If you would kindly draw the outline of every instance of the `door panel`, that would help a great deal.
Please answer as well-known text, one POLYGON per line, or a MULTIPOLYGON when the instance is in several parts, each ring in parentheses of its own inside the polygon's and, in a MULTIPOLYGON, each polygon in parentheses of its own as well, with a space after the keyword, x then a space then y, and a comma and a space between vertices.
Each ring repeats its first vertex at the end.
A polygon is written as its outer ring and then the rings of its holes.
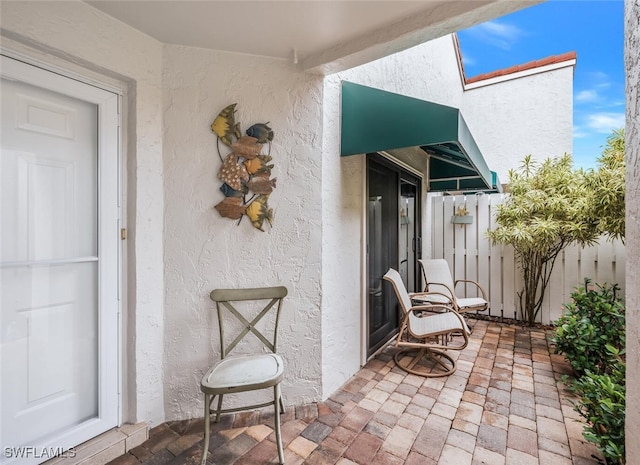
MULTIPOLYGON (((117 95, 2 56, 1 106, 0 205, 3 214, 0 223, 0 430, 3 448, 34 447, 33 455, 16 459, 21 463, 36 463, 46 460, 37 451, 50 447, 61 450, 74 446, 116 425, 118 420, 117 323, 119 308, 117 293, 117 222, 118 218, 117 175, 117 95)), ((11 454, 2 454, 0 463, 12 463, 11 454)))
POLYGON ((398 331, 399 323, 396 306, 392 304, 390 290, 387 282, 381 278, 390 267, 398 268, 398 199, 399 187, 397 175, 385 166, 369 158, 368 163, 368 289, 369 302, 368 355, 376 351, 391 335, 398 331))
POLYGON ((58 431, 76 426, 89 418, 98 416, 97 363, 97 315, 94 311, 97 299, 97 263, 78 263, 69 265, 38 265, 3 268, 0 275, 2 295, 2 422, 3 445, 37 444, 58 431))
POLYGON ((368 337, 367 352, 370 356, 399 331, 400 315, 394 291, 382 278, 389 268, 394 268, 400 272, 408 289, 412 291, 419 286, 419 276, 415 273, 420 251, 420 180, 377 154, 368 154, 367 159, 368 205, 367 216, 368 310, 368 337))

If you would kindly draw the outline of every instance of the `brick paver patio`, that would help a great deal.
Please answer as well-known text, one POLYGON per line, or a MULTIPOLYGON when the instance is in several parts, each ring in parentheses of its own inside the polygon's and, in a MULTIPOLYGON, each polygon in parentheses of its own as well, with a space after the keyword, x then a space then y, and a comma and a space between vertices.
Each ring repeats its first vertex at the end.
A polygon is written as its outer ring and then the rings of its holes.
MULTIPOLYGON (((469 319, 473 332, 466 350, 454 353, 458 361, 458 370, 449 377, 427 379, 406 373, 395 366, 392 358, 395 348, 390 347, 373 359, 325 402, 288 409, 282 419, 282 433, 286 464, 343 465, 596 465, 600 456, 594 446, 583 439, 581 419, 570 404, 570 396, 559 379, 570 370, 563 357, 554 355, 547 331, 479 320, 469 319)), ((227 415, 213 426, 208 463, 219 465, 253 465, 278 463, 273 429, 273 415, 265 411, 227 415)), ((163 424, 151 430, 149 440, 113 461, 110 465, 178 465, 199 463, 202 450, 203 420, 196 419, 163 424)))

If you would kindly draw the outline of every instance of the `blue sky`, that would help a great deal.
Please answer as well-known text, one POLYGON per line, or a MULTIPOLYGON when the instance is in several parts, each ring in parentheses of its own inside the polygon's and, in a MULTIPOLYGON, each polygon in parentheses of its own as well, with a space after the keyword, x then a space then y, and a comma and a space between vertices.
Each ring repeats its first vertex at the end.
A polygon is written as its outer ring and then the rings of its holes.
POLYGON ((573 51, 577 52, 577 63, 574 76, 574 122, 573 156, 575 167, 593 168, 611 131, 624 126, 625 97, 624 91, 623 32, 623 0, 552 0, 476 26, 458 33, 466 74, 470 77, 538 59, 573 51))

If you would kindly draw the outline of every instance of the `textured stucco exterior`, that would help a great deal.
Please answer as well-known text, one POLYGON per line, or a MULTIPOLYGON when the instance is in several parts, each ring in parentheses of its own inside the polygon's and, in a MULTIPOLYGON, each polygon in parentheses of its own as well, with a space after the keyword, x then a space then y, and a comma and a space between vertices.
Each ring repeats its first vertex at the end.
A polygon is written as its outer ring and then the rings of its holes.
POLYGON ((128 297, 124 315, 127 340, 125 346, 126 408, 122 415, 125 421, 145 420, 153 424, 164 420, 164 400, 158 388, 163 382, 164 325, 163 321, 164 291, 163 267, 163 201, 162 156, 163 146, 161 101, 162 75, 162 44, 81 2, 2 2, 0 19, 2 28, 2 46, 6 47, 14 42, 34 49, 25 52, 30 55, 44 55, 47 61, 65 68, 76 65, 102 76, 124 89, 126 97, 126 166, 129 182, 127 186, 128 258, 127 282, 128 297))
POLYGON ((640 0, 625 0, 625 60, 626 82, 626 122, 625 137, 627 177, 626 182, 626 251, 627 255, 626 268, 626 339, 627 343, 626 400, 626 464, 631 465, 640 465, 640 443, 637 439, 640 435, 640 89, 640 0))
MULTIPOLYGON (((510 159, 516 165, 525 153, 537 154, 538 148, 528 147, 524 154, 514 152, 524 144, 519 133, 512 134, 514 121, 525 121, 543 133, 553 126, 558 150, 539 148, 541 158, 570 149, 571 76, 567 69, 547 78, 537 75, 464 93, 453 40, 446 36, 356 68, 325 77, 301 72, 289 61, 162 44, 80 2, 2 2, 2 44, 62 67, 83 70, 121 88, 126 104, 123 111, 126 171, 127 269, 127 304, 124 308, 124 421, 145 421, 153 425, 168 420, 201 416, 202 401, 198 385, 201 374, 217 356, 217 326, 208 296, 211 288, 286 284, 290 292, 285 304, 279 343, 287 365, 283 394, 289 406, 324 399, 358 370, 363 359, 365 299, 361 290, 367 274, 363 261, 366 177, 364 155, 340 158, 340 82, 345 80, 460 108, 491 168, 502 170, 510 159), (269 202, 275 213, 274 227, 263 233, 251 227, 246 219, 240 224, 221 217, 213 208, 222 198, 217 173, 220 165, 210 124, 218 112, 230 103, 237 103, 237 118, 245 129, 253 123, 269 121, 276 134, 271 151, 277 186, 269 202), (540 89, 555 84, 553 97, 561 101, 546 113, 508 115, 514 100, 496 97, 512 87, 540 89), (491 115, 482 109, 484 100, 491 101, 491 115)), ((427 175, 427 159, 418 152, 402 149, 392 154, 416 171, 427 175)))
MULTIPOLYGON (((527 153, 539 159, 572 151, 572 101, 573 65, 543 73, 539 73, 465 91, 452 35, 448 35, 382 59, 324 78, 324 134, 322 175, 323 209, 322 346, 323 396, 329 395, 350 377, 360 366, 366 334, 361 331, 365 320, 366 295, 355 291, 367 276, 364 256, 366 176, 364 154, 340 158, 340 88, 342 80, 459 108, 490 168, 498 173, 503 182, 507 181, 509 169, 517 167, 527 153), (540 105, 540 94, 552 101, 554 105, 540 105)), ((423 175, 425 180, 427 175, 427 159, 420 150, 406 149, 389 151, 402 162, 423 175)), ((428 221, 423 221, 423 257, 430 251, 428 221)), ((427 181, 423 185, 423 199, 426 195, 427 181)))
POLYGON ((509 170, 518 167, 526 155, 530 155, 535 159, 541 160, 573 152, 573 65, 515 79, 505 80, 496 84, 465 90, 461 107, 463 115, 491 170, 496 171, 502 183, 507 183, 509 170))
MULTIPOLYGON (((199 382, 207 367, 219 357, 217 324, 209 294, 213 288, 254 287, 282 284, 289 288, 280 325, 279 350, 283 354, 287 368, 282 390, 288 405, 320 400, 321 320, 321 202, 322 77, 296 71, 291 62, 187 47, 165 46, 163 84, 165 213, 164 218, 165 294, 165 411, 168 419, 203 416, 199 382), (224 198, 216 175, 221 165, 216 146, 216 137, 209 126, 220 110, 232 103, 237 103, 235 118, 244 130, 253 124, 268 122, 275 134, 271 150, 277 186, 268 200, 275 217, 272 229, 265 222, 265 233, 253 228, 245 217, 241 223, 220 216, 213 207, 224 198)), ((230 151, 220 144, 223 158, 230 151)))
MULTIPOLYGON (((413 48, 384 59, 327 77, 324 86, 324 129, 322 202, 323 206, 323 273, 322 348, 323 396, 328 396, 358 370, 362 360, 363 346, 366 342, 366 333, 362 332, 366 301, 360 290, 366 275, 363 250, 365 233, 364 224, 366 177, 364 154, 340 158, 340 110, 341 84, 343 80, 424 99, 430 98, 441 103, 451 100, 459 101, 460 93, 455 90, 460 88, 455 55, 441 45, 451 44, 451 37, 445 37, 413 48), (433 81, 424 81, 424 75, 434 76, 433 81), (415 63, 425 64, 426 71, 415 63)), ((415 168, 420 172, 426 172, 426 157, 417 161, 415 168)))

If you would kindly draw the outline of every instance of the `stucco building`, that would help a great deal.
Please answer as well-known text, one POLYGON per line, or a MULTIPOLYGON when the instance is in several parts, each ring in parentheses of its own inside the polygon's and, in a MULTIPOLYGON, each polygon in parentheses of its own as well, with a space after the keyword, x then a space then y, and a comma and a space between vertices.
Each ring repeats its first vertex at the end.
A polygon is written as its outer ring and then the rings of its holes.
MULTIPOLYGON (((289 289, 279 342, 288 367, 282 391, 287 403, 300 404, 324 399, 356 371, 372 351, 368 301, 367 212, 372 163, 388 168, 390 159, 398 183, 410 184, 419 198, 424 198, 434 173, 426 151, 414 145, 380 148, 381 159, 359 154, 341 157, 344 82, 458 109, 485 162, 503 181, 526 153, 541 157, 571 152, 573 55, 504 77, 472 82, 465 79, 454 37, 448 33, 523 6, 499 1, 486 8, 475 6, 447 12, 447 23, 412 27, 429 32, 410 38, 391 28, 386 47, 359 45, 358 50, 329 51, 298 64, 288 60, 160 42, 84 2, 1 2, 2 51, 10 57, 80 80, 118 96, 120 164, 114 179, 119 188, 116 222, 124 240, 115 243, 117 308, 110 362, 116 390, 109 423, 144 422, 153 425, 169 420, 201 416, 200 377, 216 355, 214 320, 208 295, 212 288, 285 284, 289 289), (236 119, 245 127, 267 120, 275 135, 270 152, 278 182, 269 202, 275 213, 273 227, 261 233, 245 221, 238 224, 220 216, 213 207, 223 198, 217 174, 220 166, 215 137, 209 126, 218 112, 231 103, 237 103, 236 119), (538 105, 545 98, 553 105, 538 105)), ((637 159, 637 131, 629 117, 630 167, 637 159)), ((628 277, 637 276, 638 258, 630 258, 637 247, 629 233, 628 277)), ((418 204, 420 237, 428 226, 423 204, 418 204)), ((627 284, 629 302, 637 301, 637 287, 627 284)), ((637 181, 630 171, 630 194, 637 197, 637 181)), ((634 376, 634 351, 630 350, 630 376, 634 376)), ((628 7, 628 21, 637 20, 637 12, 628 7)), ((9 419, 2 418, 2 433, 7 432, 9 419)), ((429 244, 423 243, 419 252, 425 255, 429 244)))

